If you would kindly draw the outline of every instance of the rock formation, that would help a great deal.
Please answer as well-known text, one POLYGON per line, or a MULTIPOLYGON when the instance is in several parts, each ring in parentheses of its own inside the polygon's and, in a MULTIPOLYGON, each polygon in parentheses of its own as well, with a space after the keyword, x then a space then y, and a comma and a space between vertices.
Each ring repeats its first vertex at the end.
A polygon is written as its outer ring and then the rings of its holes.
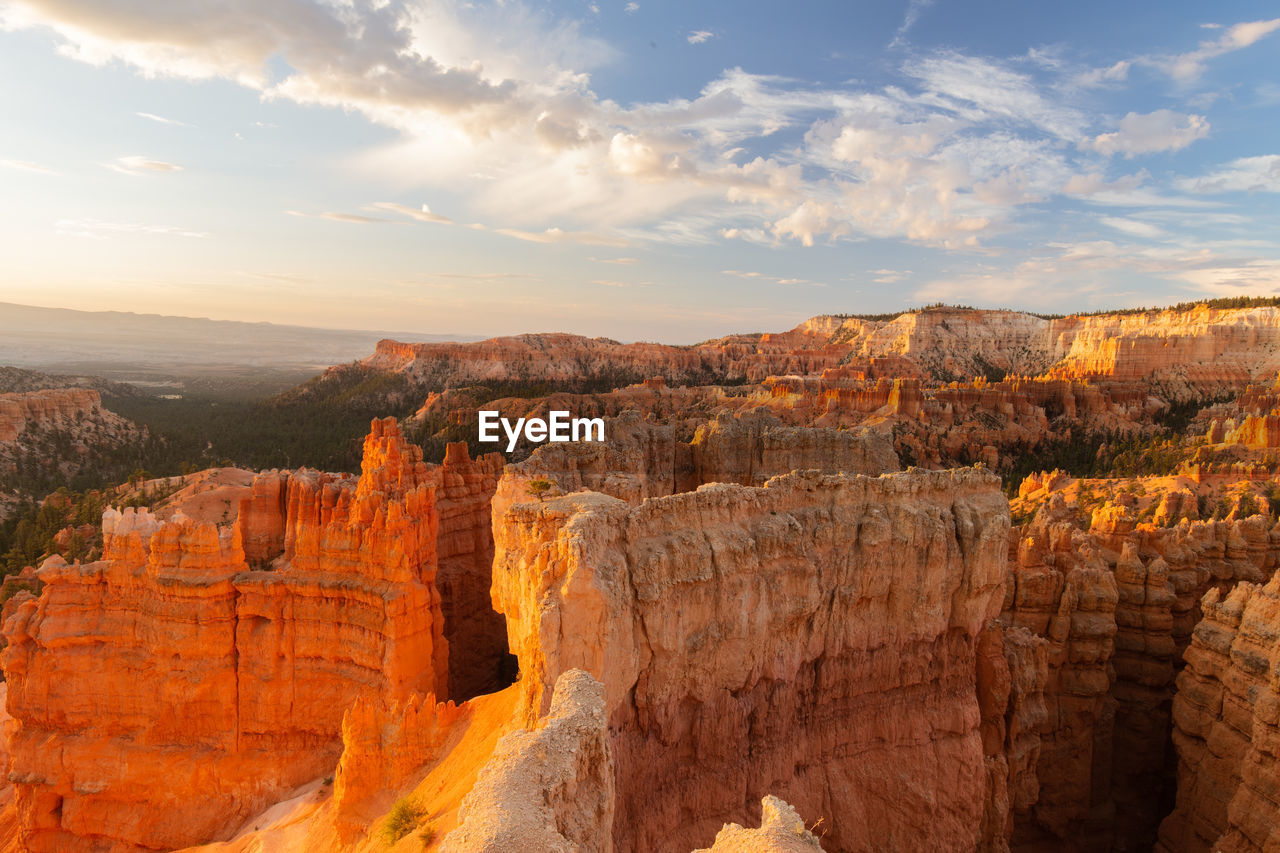
POLYGON ((558 676, 551 694, 547 714, 528 730, 520 729, 504 736, 459 809, 460 826, 447 836, 440 853, 519 853, 530 850, 594 853, 613 850, 610 833, 615 805, 614 770, 606 722, 606 704, 603 686, 582 670, 568 670, 558 676))
POLYGON ((0 394, 0 520, 20 494, 40 499, 51 487, 32 494, 33 483, 58 482, 57 474, 69 479, 100 455, 129 445, 140 445, 146 434, 145 430, 103 407, 98 391, 86 388, 64 388, 0 394))
POLYGON ((1241 583, 1224 597, 1214 588, 1203 599, 1204 620, 1196 627, 1173 702, 1174 740, 1178 755, 1177 807, 1160 827, 1158 850, 1164 853, 1218 850, 1234 853, 1259 853, 1280 847, 1280 681, 1280 579, 1278 575, 1265 585, 1241 583))
POLYGON ((728 824, 718 833, 712 846, 694 853, 799 853, 813 853, 821 848, 819 838, 807 829, 804 822, 790 805, 772 796, 766 796, 762 801, 761 826, 757 829, 748 829, 735 824, 728 824))
POLYGON ((0 394, 0 442, 14 441, 30 424, 45 425, 57 422, 69 422, 99 412, 101 408, 101 398, 97 391, 81 388, 68 388, 20 393, 0 394))
POLYGON ((1024 628, 1047 643, 1049 674, 1043 690, 1049 718, 1035 736, 1039 756, 1032 768, 1039 794, 1015 806, 1012 838, 1014 849, 1051 849, 1073 838, 1089 849, 1134 849, 1150 845, 1171 791, 1172 772, 1168 752, 1171 702, 1175 695, 1175 673, 1200 616, 1198 602, 1203 594, 1270 577, 1280 559, 1280 528, 1269 530, 1261 516, 1232 522, 1183 522, 1171 527, 1136 525, 1127 507, 1107 504, 1094 511, 1088 530, 1082 529, 1077 511, 1054 493, 1030 525, 1014 532, 1011 576, 1001 621, 1024 628))
POLYGON ((614 838, 617 849, 688 850, 729 820, 746 824, 758 799, 771 792, 824 821, 832 849, 969 849, 980 837, 986 779, 975 676, 976 639, 1002 601, 1008 513, 994 477, 976 471, 914 472, 877 478, 795 473, 773 479, 762 488, 717 484, 634 506, 590 492, 511 506, 495 524, 494 598, 508 619, 510 642, 520 661, 529 721, 546 710, 558 674, 580 667, 603 681, 619 782, 614 838), (927 826, 913 818, 922 809, 932 816, 927 826))
POLYGON ((940 307, 906 312, 888 320, 832 316, 814 317, 787 333, 738 335, 683 347, 644 343, 622 344, 608 339, 559 334, 524 335, 470 343, 406 344, 385 339, 363 365, 398 372, 433 390, 485 383, 541 381, 582 389, 603 384, 614 387, 658 375, 678 385, 764 380, 767 376, 814 375, 841 370, 853 361, 900 359, 897 377, 919 372, 941 382, 1011 374, 1151 382, 1178 394, 1233 388, 1237 391, 1261 376, 1274 376, 1280 367, 1280 308, 1217 309, 1206 307, 1046 319, 1016 312, 940 307))
POLYGON ((436 481, 413 448, 406 446, 393 421, 376 423, 366 445, 361 478, 303 472, 265 474, 239 508, 243 522, 221 528, 179 517, 161 524, 144 510, 104 516, 105 559, 89 565, 48 565, 38 574, 45 587, 39 599, 22 595, 5 625, 8 707, 17 725, 9 742, 22 843, 31 852, 91 850, 105 844, 127 849, 180 847, 225 835, 266 804, 302 782, 332 771, 340 752, 343 714, 359 698, 392 703, 412 692, 445 694, 448 682, 448 662, 436 575, 436 481), (255 522, 263 507, 282 510, 255 522))

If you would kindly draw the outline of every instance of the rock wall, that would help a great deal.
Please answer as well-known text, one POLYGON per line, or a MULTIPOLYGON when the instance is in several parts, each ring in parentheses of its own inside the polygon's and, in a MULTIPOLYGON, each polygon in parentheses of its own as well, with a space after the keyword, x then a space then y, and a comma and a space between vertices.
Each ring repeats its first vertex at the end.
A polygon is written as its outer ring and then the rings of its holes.
POLYGON ((144 511, 104 515, 104 560, 86 565, 49 564, 39 573, 44 592, 18 602, 5 624, 8 708, 17 724, 9 740, 22 844, 31 852, 177 848, 225 836, 246 817, 300 783, 332 771, 340 752, 343 712, 362 697, 390 703, 411 693, 446 695, 449 664, 436 578, 437 482, 415 448, 406 445, 392 420, 373 422, 360 478, 303 472, 264 474, 243 503, 235 526, 220 527, 176 517, 163 525, 144 511))
POLYGON ((948 472, 917 471, 875 478, 796 472, 758 488, 718 484, 632 506, 606 495, 581 493, 539 503, 513 504, 495 524, 494 601, 507 616, 510 642, 519 658, 530 722, 545 710, 558 674, 580 667, 603 682, 617 768, 616 846, 622 850, 686 850, 713 836, 726 820, 746 824, 761 796, 774 792, 829 828, 829 850, 973 849, 982 834, 986 776, 975 675, 977 637, 1001 604, 1007 544, 1008 509, 994 476, 970 469, 948 472))
POLYGON ((1225 596, 1214 588, 1203 599, 1204 620, 1196 627, 1173 703, 1174 739, 1178 755, 1177 808, 1161 825, 1157 850, 1166 853, 1217 850, 1226 853, 1260 853, 1280 848, 1280 677, 1280 576, 1264 585, 1241 583, 1225 596))
MULTIPOLYGON (((545 381, 567 386, 618 386, 659 375, 676 384, 704 385, 739 381, 760 382, 769 376, 815 376, 880 359, 897 360, 894 377, 925 375, 942 382, 1002 374, 1032 376, 1046 373, 1059 378, 1104 378, 1124 382, 1156 382, 1192 396, 1224 388, 1242 390, 1249 381, 1280 370, 1280 308, 1214 309, 1202 305, 1188 309, 1066 317, 1051 320, 1016 312, 943 307, 908 312, 888 320, 817 316, 788 332, 730 336, 688 347, 646 343, 623 344, 608 339, 559 334, 520 335, 471 343, 409 344, 383 340, 364 365, 403 373, 435 390, 485 383, 545 381)), ((863 377, 877 373, 871 369, 859 371, 863 377)))
POLYGON ((0 442, 14 441, 30 424, 45 425, 62 422, 71 422, 101 409, 101 397, 96 390, 81 388, 62 389, 0 394, 0 442))
POLYGON ((1014 806, 1013 848, 1024 850, 1099 849, 1140 849, 1154 844, 1156 826, 1172 804, 1173 769, 1168 751, 1176 671, 1200 619, 1199 598, 1206 592, 1271 577, 1280 558, 1280 528, 1269 529, 1261 516, 1233 522, 1186 522, 1167 528, 1136 524, 1125 506, 1104 505, 1094 512, 1088 530, 1082 530, 1076 511, 1055 494, 1027 527, 1014 532, 1011 575, 1001 619, 1005 624, 1021 627, 1047 642, 1050 667, 1044 695, 1049 717, 1041 731, 1034 771, 1039 794, 1014 806))
POLYGON ((676 427, 643 419, 635 412, 627 412, 608 422, 605 442, 546 444, 520 465, 509 467, 497 492, 495 518, 511 503, 528 500, 527 482, 534 479, 549 479, 561 494, 590 489, 631 503, 693 490, 706 483, 720 482, 761 485, 772 477, 801 468, 873 475, 899 469, 889 437, 880 431, 788 427, 766 413, 746 413, 737 417, 723 415, 698 427, 690 441, 680 441, 676 427))
POLYGON ((465 442, 449 444, 442 465, 437 470, 436 504, 439 520, 436 546, 438 566, 436 585, 441 595, 446 639, 449 647, 450 697, 459 701, 499 689, 513 682, 516 674, 508 653, 504 620, 492 607, 490 598, 491 572, 494 551, 491 518, 491 502, 504 466, 501 455, 493 452, 473 461, 469 456, 465 442))

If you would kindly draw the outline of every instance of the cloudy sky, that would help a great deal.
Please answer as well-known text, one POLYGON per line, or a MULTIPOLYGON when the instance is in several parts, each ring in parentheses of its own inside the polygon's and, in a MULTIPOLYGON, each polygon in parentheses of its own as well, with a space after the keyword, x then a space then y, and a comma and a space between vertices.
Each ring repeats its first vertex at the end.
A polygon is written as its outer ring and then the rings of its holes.
POLYGON ((0 0, 0 301, 358 328, 486 334, 552 330, 683 343, 732 331, 783 329, 814 313, 884 312, 935 301, 1051 312, 1168 303, 1201 296, 1280 293, 1280 23, 1275 2, 1028 2, 1024 0, 855 0, 779 3, 772 0, 496 2, 437 0, 0 0))

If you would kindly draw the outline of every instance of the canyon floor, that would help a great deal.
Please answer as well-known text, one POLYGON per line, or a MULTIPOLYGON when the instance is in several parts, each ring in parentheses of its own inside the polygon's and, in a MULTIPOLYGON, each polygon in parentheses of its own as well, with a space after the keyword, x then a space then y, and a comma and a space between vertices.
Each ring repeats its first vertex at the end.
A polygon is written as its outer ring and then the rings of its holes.
POLYGON ((3 536, 0 851, 319 851, 1280 851, 1280 306, 1236 301, 1069 317, 938 307, 884 317, 818 316, 787 332, 737 335, 682 347, 545 333, 469 342, 377 342, 376 349, 254 409, 280 438, 244 430, 242 409, 184 422, 150 418, 167 405, 115 384, 10 371, 0 398, 0 532, 3 536), (561 410, 606 421, 605 442, 521 444, 505 455, 476 440, 480 409, 515 419, 561 410))

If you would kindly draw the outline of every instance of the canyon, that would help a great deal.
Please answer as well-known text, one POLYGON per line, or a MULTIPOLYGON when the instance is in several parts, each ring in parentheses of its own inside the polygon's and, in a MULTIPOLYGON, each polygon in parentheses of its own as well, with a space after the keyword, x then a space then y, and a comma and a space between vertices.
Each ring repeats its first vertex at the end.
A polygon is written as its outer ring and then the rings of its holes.
MULTIPOLYGON (((422 398, 417 413, 370 424, 359 475, 300 469, 205 471, 153 506, 105 510, 99 560, 44 559, 3 605, 3 750, 10 788, 0 790, 0 850, 58 851, 689 850, 1266 851, 1280 844, 1280 642, 1280 465, 1271 423, 1280 407, 1280 310, 1201 307, 1065 318, 941 307, 885 319, 819 316, 781 334, 737 335, 685 348, 548 334, 440 345, 382 342, 360 368, 411 377, 422 398), (524 445, 505 455, 473 450, 481 408, 515 420, 561 411, 604 420, 606 441, 524 445), (444 449, 429 463, 414 438, 444 449)), ((35 397, 11 419, 43 411, 35 397)))

